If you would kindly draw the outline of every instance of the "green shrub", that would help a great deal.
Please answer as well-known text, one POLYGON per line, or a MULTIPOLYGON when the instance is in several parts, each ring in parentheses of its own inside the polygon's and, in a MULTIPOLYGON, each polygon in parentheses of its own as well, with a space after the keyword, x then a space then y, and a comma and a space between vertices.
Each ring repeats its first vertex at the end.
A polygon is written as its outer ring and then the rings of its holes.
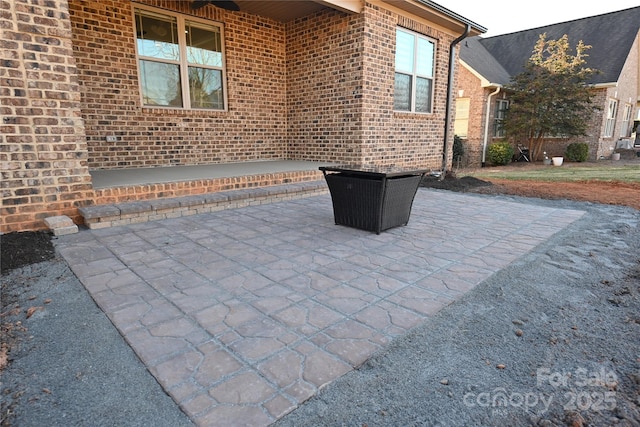
POLYGON ((511 162, 514 154, 514 150, 512 145, 509 142, 503 141, 489 145, 488 150, 488 158, 491 163, 495 165, 505 165, 511 162))
POLYGON ((459 162, 461 161, 465 151, 463 142, 461 138, 457 135, 454 135, 453 150, 453 161, 455 162, 459 162))
POLYGON ((567 146, 565 153, 565 157, 570 161, 581 162, 587 161, 588 155, 589 147, 587 143, 572 143, 567 146))

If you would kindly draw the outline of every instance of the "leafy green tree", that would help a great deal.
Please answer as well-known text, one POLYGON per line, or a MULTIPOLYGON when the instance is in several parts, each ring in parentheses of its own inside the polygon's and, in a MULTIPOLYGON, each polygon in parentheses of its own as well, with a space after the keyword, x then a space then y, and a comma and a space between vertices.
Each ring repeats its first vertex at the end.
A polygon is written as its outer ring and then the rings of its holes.
POLYGON ((540 35, 531 56, 525 65, 524 71, 513 77, 507 88, 512 94, 511 103, 504 120, 504 128, 508 138, 526 142, 533 160, 538 160, 544 149, 544 140, 550 136, 571 137, 586 135, 589 118, 594 109, 598 108, 592 104, 593 93, 586 83, 597 71, 586 66, 586 51, 591 47, 579 41, 575 49, 575 55, 571 52, 567 34, 557 40, 547 40, 546 33, 540 35))

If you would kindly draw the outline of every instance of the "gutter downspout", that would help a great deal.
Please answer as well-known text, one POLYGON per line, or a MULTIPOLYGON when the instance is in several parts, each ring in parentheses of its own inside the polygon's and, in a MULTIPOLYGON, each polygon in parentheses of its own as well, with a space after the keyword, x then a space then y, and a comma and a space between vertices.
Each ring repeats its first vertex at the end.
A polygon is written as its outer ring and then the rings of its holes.
POLYGON ((492 98, 500 92, 501 88, 502 87, 498 86, 495 91, 490 94, 489 95, 487 100, 485 121, 483 143, 482 156, 481 163, 481 167, 485 167, 486 155, 486 151, 488 140, 489 123, 491 103, 492 98))
POLYGON ((470 24, 467 23, 463 34, 451 42, 450 47, 448 78, 448 88, 446 102, 444 140, 442 158, 442 173, 439 180, 444 180, 447 168, 447 155, 449 144, 448 142, 449 138, 449 130, 451 123, 451 108, 452 92, 454 83, 455 57, 455 46, 469 35, 471 28, 470 24))

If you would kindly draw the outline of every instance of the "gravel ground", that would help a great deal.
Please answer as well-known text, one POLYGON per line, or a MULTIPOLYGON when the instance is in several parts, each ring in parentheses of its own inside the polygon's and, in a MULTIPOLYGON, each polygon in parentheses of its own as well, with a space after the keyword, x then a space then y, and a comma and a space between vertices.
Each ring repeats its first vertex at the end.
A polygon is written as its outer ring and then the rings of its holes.
MULTIPOLYGON (((640 426, 640 211, 629 208, 565 201, 555 201, 479 195, 587 211, 582 218, 526 256, 494 276, 362 365, 333 383, 276 424, 280 426, 436 426, 605 425, 640 426)), ((1 425, 26 426, 118 425, 135 426, 183 426, 191 423, 162 390, 59 257, 48 260, 2 272, 2 301, 3 340, 12 343, 8 365, 2 373, 2 404, 1 425)))
POLYGON ((8 367, 0 375, 1 403, 0 426, 165 426, 169 427, 193 425, 151 375, 106 316, 95 304, 85 289, 61 258, 49 256, 49 260, 3 272, 2 281, 2 341, 11 343, 8 367))

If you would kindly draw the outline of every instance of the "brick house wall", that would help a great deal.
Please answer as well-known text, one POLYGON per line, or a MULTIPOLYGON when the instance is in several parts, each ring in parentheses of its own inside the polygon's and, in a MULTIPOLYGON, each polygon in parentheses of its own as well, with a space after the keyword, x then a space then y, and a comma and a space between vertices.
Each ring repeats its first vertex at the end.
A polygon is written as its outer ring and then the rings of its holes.
POLYGON ((5 31, 2 43, 7 55, 0 68, 3 78, 0 86, 3 109, 2 147, 0 154, 3 168, 1 233, 43 228, 46 216, 68 215, 81 224, 78 207, 99 203, 108 196, 93 188, 89 170, 208 164, 277 159, 296 159, 433 168, 440 168, 442 159, 449 45, 456 36, 425 21, 409 19, 374 2, 365 4, 363 13, 351 14, 329 9, 284 24, 268 18, 211 7, 191 10, 190 3, 165 0, 50 0, 0 0, 5 31), (224 26, 228 110, 224 111, 204 111, 146 107, 141 104, 135 49, 133 4, 143 4, 219 22, 224 26), (434 38, 436 45, 436 67, 433 114, 393 113, 395 30, 398 25, 434 38), (107 141, 107 136, 116 136, 116 141, 107 141))
POLYGON ((600 110, 593 111, 587 132, 587 136, 556 142, 550 141, 550 151, 556 155, 563 155, 567 145, 573 142, 586 142, 589 146, 589 160, 597 160, 610 158, 616 147, 618 140, 626 136, 622 134, 624 130, 622 125, 625 105, 630 105, 632 110, 631 117, 631 126, 638 113, 640 96, 640 34, 634 42, 616 83, 594 89, 594 104, 600 107, 600 110), (604 136, 607 115, 607 109, 610 100, 617 100, 618 106, 613 135, 609 137, 604 136))
POLYGON ((74 45, 82 91, 82 111, 85 118, 90 168, 95 169, 108 169, 221 163, 271 159, 285 159, 287 154, 286 109, 285 29, 282 23, 248 14, 234 14, 218 8, 207 7, 192 11, 189 2, 149 0, 140 3, 224 23, 228 96, 228 111, 210 111, 141 107, 136 59, 132 2, 125 0, 84 1, 70 0, 70 12, 74 35, 74 45), (117 135, 117 142, 106 142, 107 135, 117 135))
MULTIPOLYGON (((413 20, 385 9, 369 6, 364 14, 367 23, 365 45, 366 54, 364 68, 366 77, 363 89, 363 162, 368 163, 440 169, 442 162, 442 152, 444 141, 445 112, 448 82, 449 47, 455 37, 436 28, 429 23, 413 20), (413 114, 393 111, 393 103, 395 64, 395 31, 398 26, 426 35, 436 41, 433 109, 431 114, 413 114)), ((450 164, 453 136, 453 121, 451 121, 449 150, 447 154, 450 164)))
POLYGON ((299 19, 287 24, 287 105, 288 151, 290 158, 301 160, 320 160, 341 163, 358 163, 361 158, 362 122, 362 89, 364 76, 362 43, 363 39, 364 20, 361 15, 348 15, 335 11, 324 11, 311 18, 299 19))
POLYGON ((602 138, 604 126, 604 117, 606 110, 606 89, 593 89, 593 104, 602 108, 591 112, 591 117, 588 121, 586 135, 579 137, 565 139, 551 138, 547 140, 546 147, 549 156, 564 156, 568 145, 572 143, 586 143, 589 147, 588 161, 594 161, 599 159, 602 154, 601 148, 602 146, 602 138))
POLYGON ((221 163, 271 159, 295 159, 431 167, 439 165, 444 134, 443 125, 447 83, 448 47, 453 37, 426 24, 404 19, 393 13, 367 3, 364 13, 353 15, 329 10, 285 24, 254 15, 229 13, 221 9, 207 8, 191 11, 187 2, 169 2, 162 0, 143 0, 146 5, 179 7, 177 11, 224 23, 228 96, 228 111, 188 111, 176 109, 140 107, 131 2, 124 0, 85 2, 73 0, 70 12, 82 91, 82 111, 85 118, 90 168, 102 169, 221 163), (393 114, 394 44, 396 24, 435 38, 438 44, 433 115, 393 114), (117 135, 117 142, 106 142, 106 135, 117 135))
MULTIPOLYGON (((462 91, 463 97, 470 97, 469 125, 467 138, 463 139, 465 151, 464 166, 477 167, 481 165, 487 109, 487 100, 490 94, 495 91, 495 88, 482 88, 480 79, 466 67, 459 67, 459 77, 457 91, 462 91)), ((563 156, 568 145, 574 142, 583 142, 589 144, 589 160, 596 160, 600 155, 602 146, 608 144, 600 139, 604 126, 603 110, 597 110, 592 113, 589 122, 586 136, 567 139, 547 138, 545 142, 545 149, 549 156, 563 156)), ((494 125, 497 103, 498 99, 510 99, 504 89, 490 99, 487 146, 502 139, 494 136, 494 125)), ((594 89, 594 105, 605 106, 608 89, 594 89)), ((516 141, 512 141, 515 150, 516 141)))
MULTIPOLYGON (((489 95, 494 89, 483 88, 479 78, 463 66, 458 66, 458 84, 455 92, 462 97, 470 99, 467 137, 462 139, 465 151, 462 165, 476 167, 481 166, 485 124, 486 118, 486 102, 489 95)), ((493 125, 495 110, 496 98, 494 95, 490 108, 489 129, 487 145, 498 139, 493 136, 493 125)), ((499 97, 502 98, 503 94, 499 92, 499 97)))
MULTIPOLYGON (((615 148, 617 140, 620 138, 620 132, 624 102, 621 101, 620 96, 622 92, 617 89, 625 86, 621 79, 617 87, 597 88, 593 89, 593 105, 600 107, 591 113, 585 136, 564 139, 560 138, 547 138, 545 141, 545 149, 550 157, 555 156, 565 156, 567 146, 572 143, 586 143, 589 147, 588 161, 593 161, 610 158, 615 148), (618 108, 613 136, 609 137, 604 137, 604 131, 606 120, 607 107, 610 99, 614 99, 618 100, 618 108)), ((623 92, 628 93, 628 85, 623 92)))
POLYGON ((315 160, 327 160, 340 163, 359 163, 396 166, 437 168, 441 167, 448 74, 449 46, 454 37, 431 27, 427 24, 408 19, 386 9, 367 3, 362 14, 346 16, 337 12, 320 13, 319 20, 303 19, 290 24, 287 29, 287 43, 289 156, 296 159, 315 160), (399 26, 424 34, 437 41, 434 101, 434 112, 430 114, 397 113, 393 111, 393 100, 395 65, 395 30, 399 26), (316 34, 316 38, 309 38, 309 33, 316 34))
MULTIPOLYGON (((640 35, 635 41, 630 51, 617 83, 593 88, 593 103, 600 108, 592 112, 585 136, 565 139, 557 138, 546 138, 545 143, 545 149, 549 156, 564 156, 568 145, 575 142, 589 144, 589 161, 594 161, 609 158, 615 149, 617 141, 622 137, 622 124, 625 104, 632 105, 632 121, 638 114, 640 94, 640 35), (613 99, 618 100, 618 108, 614 132, 611 137, 604 137, 604 132, 608 102, 613 99)), ((462 90, 463 96, 471 98, 468 136, 465 141, 465 156, 468 166, 479 166, 481 157, 484 132, 486 103, 487 97, 494 90, 482 88, 480 79, 464 66, 459 66, 457 91, 462 90)), ((504 92, 500 92, 497 96, 492 99, 490 108, 488 145, 497 140, 493 135, 493 125, 497 98, 508 99, 504 92)))
POLYGON ((612 153, 611 146, 615 149, 617 141, 626 136, 621 133, 624 131, 622 124, 625 105, 630 105, 632 109, 631 120, 631 125, 633 124, 633 120, 638 118, 638 110, 640 107, 640 33, 636 38, 623 67, 618 81, 616 87, 610 87, 606 89, 606 95, 603 95, 604 99, 601 104, 604 109, 600 115, 601 119, 601 132, 599 133, 602 137, 597 148, 598 157, 609 157, 612 153), (618 101, 618 106, 616 124, 614 130, 613 136, 609 138, 604 138, 604 130, 606 119, 606 108, 610 99, 614 99, 618 101))
POLYGON ((78 74, 72 47, 72 30, 69 23, 67 0, 51 0, 43 3, 25 0, 1 0, 0 5, 3 34, 2 40, 3 60, 0 64, 0 100, 2 112, 0 162, 2 166, 2 203, 0 211, 0 233, 41 228, 44 218, 56 215, 68 215, 77 220, 77 208, 91 203, 93 198, 91 179, 88 171, 87 150, 81 109, 78 74))

